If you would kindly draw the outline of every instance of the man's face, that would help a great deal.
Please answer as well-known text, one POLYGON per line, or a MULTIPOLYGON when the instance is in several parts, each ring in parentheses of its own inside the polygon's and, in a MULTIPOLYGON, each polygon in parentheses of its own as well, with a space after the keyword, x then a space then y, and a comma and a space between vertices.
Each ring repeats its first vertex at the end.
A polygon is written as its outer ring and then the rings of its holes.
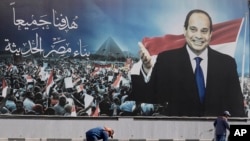
POLYGON ((207 47, 209 43, 211 38, 210 25, 209 19, 205 14, 201 13, 195 13, 191 15, 187 29, 184 28, 184 35, 186 39, 187 43, 191 49, 194 53, 199 54, 207 47))

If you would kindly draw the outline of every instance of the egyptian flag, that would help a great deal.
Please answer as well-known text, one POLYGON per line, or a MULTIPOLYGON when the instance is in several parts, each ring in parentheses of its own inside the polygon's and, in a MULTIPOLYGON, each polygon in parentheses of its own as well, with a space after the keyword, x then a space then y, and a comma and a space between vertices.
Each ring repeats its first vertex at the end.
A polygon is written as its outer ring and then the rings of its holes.
POLYGON ((112 86, 115 88, 119 88, 120 87, 120 83, 122 80, 122 74, 120 72, 118 76, 117 74, 116 80, 113 82, 112 86))
POLYGON ((79 84, 81 85, 77 85, 76 88, 77 92, 79 93, 83 91, 84 89, 84 84, 79 84))
POLYGON ((72 104, 71 112, 71 116, 76 117, 77 116, 75 104, 72 104))
POLYGON ((48 96, 49 94, 49 92, 51 87, 54 83, 53 78, 54 73, 54 69, 52 69, 49 75, 46 86, 46 92, 48 96))
POLYGON ((34 80, 31 75, 27 75, 26 78, 27 85, 28 84, 32 84, 33 85, 34 84, 34 80))
POLYGON ((98 73, 99 75, 100 67, 95 67, 94 71, 90 74, 92 77, 96 76, 98 73))
MULTIPOLYGON (((212 36, 210 44, 211 48, 212 48, 222 53, 227 54, 233 57, 234 57, 234 54, 237 42, 238 37, 242 26, 243 20, 242 18, 238 19, 237 19, 224 22, 216 24, 213 25, 213 29, 212 36)), ((167 34, 167 35, 159 37, 145 37, 142 41, 143 45, 146 47, 149 52, 151 56, 156 55, 158 55, 160 52, 179 48, 183 47, 185 43, 185 38, 183 34, 179 35, 177 35, 167 34)))
POLYGON ((98 117, 99 115, 100 109, 99 108, 99 104, 97 103, 95 108, 90 115, 92 117, 98 117))
POLYGON ((2 96, 5 97, 6 97, 7 93, 8 87, 7 81, 3 78, 2 81, 2 96))

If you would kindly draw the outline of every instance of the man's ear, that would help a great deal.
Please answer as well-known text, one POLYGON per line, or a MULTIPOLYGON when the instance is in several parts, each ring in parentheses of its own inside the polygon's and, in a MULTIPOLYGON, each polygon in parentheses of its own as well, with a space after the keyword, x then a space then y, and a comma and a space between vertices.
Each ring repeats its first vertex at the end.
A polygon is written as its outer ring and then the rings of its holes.
POLYGON ((211 31, 210 36, 210 40, 209 43, 211 40, 213 32, 211 31))
POLYGON ((187 29, 186 31, 185 27, 183 27, 183 35, 186 36, 186 35, 187 29))

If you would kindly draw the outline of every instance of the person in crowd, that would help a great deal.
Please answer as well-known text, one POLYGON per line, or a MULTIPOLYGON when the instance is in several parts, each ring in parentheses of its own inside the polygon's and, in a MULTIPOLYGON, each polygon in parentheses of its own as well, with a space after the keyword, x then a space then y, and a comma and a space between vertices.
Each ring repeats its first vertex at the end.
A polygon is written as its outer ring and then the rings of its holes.
POLYGON ((44 114, 45 115, 55 115, 55 111, 53 107, 49 107, 45 109, 44 114))
POLYGON ((90 129, 85 133, 86 135, 86 141, 97 141, 102 139, 104 141, 108 141, 108 139, 110 136, 113 140, 114 130, 112 128, 108 127, 96 127, 91 129, 90 129))
POLYGON ((15 105, 16 103, 16 109, 15 110, 11 112, 11 114, 15 114, 24 115, 25 114, 25 110, 23 105, 23 101, 21 100, 16 100, 15 105))
POLYGON ((123 116, 136 116, 137 114, 135 111, 136 105, 135 101, 132 101, 129 100, 125 101, 121 104, 119 108, 120 108, 120 114, 118 115, 123 116))
POLYGON ((120 106, 119 108, 120 104, 120 99, 117 97, 116 97, 112 100, 114 101, 111 105, 110 110, 114 111, 112 112, 112 116, 118 116, 120 112, 120 106))
POLYGON ((12 112, 17 109, 16 104, 16 96, 15 98, 14 94, 9 94, 11 95, 7 97, 7 100, 5 104, 5 107, 8 108, 9 111, 12 112))
POLYGON ((103 94, 103 97, 99 104, 100 108, 100 115, 111 116, 112 115, 112 111, 110 110, 112 103, 112 102, 109 97, 107 93, 103 94))
POLYGON ((33 100, 34 99, 34 95, 32 91, 27 91, 25 95, 24 102, 23 100, 23 105, 26 112, 26 113, 32 111, 33 111, 33 106, 35 106, 35 104, 33 100))
POLYGON ((213 124, 215 128, 215 135, 216 141, 226 141, 227 129, 228 131, 230 130, 230 126, 228 122, 228 117, 232 115, 228 112, 230 111, 224 111, 222 115, 218 117, 217 118, 214 122, 213 124))
POLYGON ((140 74, 131 74, 132 84, 132 94, 130 95, 130 99, 135 100, 138 106, 143 102, 163 105, 163 107, 166 107, 164 115, 171 116, 216 116, 227 109, 231 112, 232 116, 237 117, 245 117, 243 99, 235 60, 231 57, 213 50, 209 45, 212 35, 213 28, 212 23, 212 19, 208 13, 199 9, 193 9, 187 15, 184 24, 184 35, 186 42, 184 46, 177 49, 162 52, 154 59, 142 43, 139 43, 140 51, 141 64, 140 74))
POLYGON ((54 106, 55 114, 58 115, 62 115, 62 117, 65 113, 66 112, 64 107, 67 103, 67 100, 65 96, 60 96, 59 98, 59 102, 54 106))
POLYGON ((66 104, 64 107, 65 111, 64 116, 71 116, 72 109, 72 105, 70 104, 66 104))
POLYGON ((44 109, 42 105, 40 104, 35 104, 32 108, 33 112, 34 110, 35 115, 43 115, 44 113, 44 109))

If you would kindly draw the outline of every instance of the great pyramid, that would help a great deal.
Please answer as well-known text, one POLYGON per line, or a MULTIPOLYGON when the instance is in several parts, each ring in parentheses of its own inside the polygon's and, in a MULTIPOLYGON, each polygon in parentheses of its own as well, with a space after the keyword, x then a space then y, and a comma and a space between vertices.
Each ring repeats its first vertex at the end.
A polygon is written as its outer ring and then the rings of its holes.
POLYGON ((108 57, 113 57, 117 58, 124 57, 124 53, 123 52, 117 44, 113 39, 114 38, 109 37, 100 47, 96 52, 95 54, 107 57, 110 56, 108 57))

